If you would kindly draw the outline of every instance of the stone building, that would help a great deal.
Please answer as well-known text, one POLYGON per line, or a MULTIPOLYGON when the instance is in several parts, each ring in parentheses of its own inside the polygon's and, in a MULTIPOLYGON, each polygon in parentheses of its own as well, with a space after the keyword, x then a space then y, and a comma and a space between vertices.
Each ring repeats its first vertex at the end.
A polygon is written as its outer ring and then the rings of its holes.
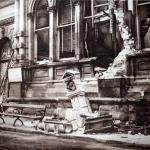
POLYGON ((0 0, 0 66, 1 94, 9 100, 28 100, 49 103, 64 100, 65 107, 69 107, 66 99, 66 88, 62 78, 63 75, 66 70, 72 70, 79 71, 86 93, 92 103, 93 109, 99 109, 102 100, 110 99, 112 101, 117 98, 124 99, 122 98, 138 100, 140 99, 149 100, 149 90, 148 88, 150 68, 150 58, 149 47, 150 49, 149 37, 150 15, 149 11, 150 1, 126 0, 119 1, 109 0, 6 0, 0 0), (108 71, 101 76, 101 72, 108 69, 108 71), (120 59, 115 61, 118 55, 120 59), (95 73, 98 77, 98 80, 95 76, 95 73))

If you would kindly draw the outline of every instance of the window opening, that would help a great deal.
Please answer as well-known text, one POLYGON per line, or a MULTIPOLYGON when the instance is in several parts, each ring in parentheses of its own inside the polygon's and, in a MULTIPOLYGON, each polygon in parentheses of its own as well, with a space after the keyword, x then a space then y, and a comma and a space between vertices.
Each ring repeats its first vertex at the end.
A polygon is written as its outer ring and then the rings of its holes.
POLYGON ((139 14, 136 15, 139 15, 140 33, 140 35, 137 35, 141 37, 141 48, 150 48, 150 10, 149 12, 150 8, 150 2, 148 1, 138 1, 138 8, 139 14))
POLYGON ((63 0, 59 3, 58 10, 58 24, 59 40, 59 58, 66 58, 75 57, 75 7, 72 2, 71 0, 63 0))
POLYGON ((47 0, 40 0, 36 8, 35 23, 35 33, 36 43, 36 47, 35 47, 37 50, 37 60, 40 61, 44 60, 49 58, 49 12, 47 11, 48 5, 48 4, 47 0))
POLYGON ((85 49, 84 54, 85 52, 85 57, 92 57, 94 56, 99 57, 100 62, 104 67, 108 66, 108 64, 112 62, 113 59, 115 54, 114 45, 112 37, 112 35, 110 32, 110 23, 109 10, 108 8, 109 4, 108 0, 101 0, 103 1, 97 0, 91 0, 89 1, 85 1, 84 8, 84 27, 85 25, 84 32, 84 45, 85 49))

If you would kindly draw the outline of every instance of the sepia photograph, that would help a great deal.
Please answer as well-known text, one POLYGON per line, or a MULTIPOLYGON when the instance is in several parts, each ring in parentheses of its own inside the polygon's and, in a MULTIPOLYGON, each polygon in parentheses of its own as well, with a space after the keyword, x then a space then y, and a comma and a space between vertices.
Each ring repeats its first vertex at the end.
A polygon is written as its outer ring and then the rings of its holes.
POLYGON ((146 150, 150 150, 150 0, 0 0, 0 150, 146 150))

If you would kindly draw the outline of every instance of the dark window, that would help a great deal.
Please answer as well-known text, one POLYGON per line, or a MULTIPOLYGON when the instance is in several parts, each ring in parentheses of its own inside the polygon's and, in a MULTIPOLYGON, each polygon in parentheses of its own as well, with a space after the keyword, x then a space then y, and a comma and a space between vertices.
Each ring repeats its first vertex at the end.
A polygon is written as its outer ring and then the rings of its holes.
POLYGON ((58 12, 58 24, 59 40, 59 50, 60 50, 59 54, 60 58, 64 58, 75 57, 75 8, 71 1, 69 0, 63 0, 59 3, 58 12))
POLYGON ((36 11, 36 29, 47 27, 49 26, 49 14, 47 10, 48 5, 47 0, 41 0, 38 5, 36 11))
MULTIPOLYGON (((84 2, 85 7, 84 8, 84 42, 85 40, 84 47, 84 52, 85 57, 98 57, 103 66, 108 66, 108 64, 112 61, 115 54, 113 38, 112 33, 110 33, 110 20, 108 6, 108 0, 98 0, 88 1, 88 0, 84 2)), ((116 39, 117 38, 114 38, 114 42, 116 39)), ((112 20, 115 21, 115 20, 116 19, 112 20)))
POLYGON ((36 19, 35 30, 35 35, 37 43, 36 47, 37 49, 37 60, 41 60, 48 59, 49 57, 49 12, 47 10, 48 4, 47 0, 41 0, 38 4, 36 8, 36 14, 35 21, 36 19))
POLYGON ((141 37, 141 47, 144 48, 150 48, 150 10, 149 12, 150 8, 150 1, 139 1, 138 4, 139 17, 140 21, 139 19, 140 27, 140 35, 137 35, 141 37))

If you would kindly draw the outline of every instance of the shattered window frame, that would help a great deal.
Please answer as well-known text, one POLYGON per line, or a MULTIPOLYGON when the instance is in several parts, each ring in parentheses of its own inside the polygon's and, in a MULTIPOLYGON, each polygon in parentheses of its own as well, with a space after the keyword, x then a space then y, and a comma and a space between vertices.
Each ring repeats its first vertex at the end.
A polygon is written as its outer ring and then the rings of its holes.
MULTIPOLYGON (((102 1, 96 0, 84 1, 84 2, 84 15, 83 19, 84 33, 84 56, 88 58, 91 57, 99 57, 100 63, 106 67, 108 67, 108 64, 112 62, 114 58, 118 53, 118 49, 116 49, 116 45, 113 43, 116 43, 116 32, 114 36, 110 29, 111 28, 110 23, 111 20, 109 14, 110 16, 109 7, 109 0, 102 1), (100 33, 101 31, 103 34, 103 28, 105 31, 104 36, 109 35, 109 43, 108 41, 106 45, 104 41, 103 42, 104 39, 100 33), (103 45, 101 50, 99 50, 98 46, 98 42, 101 45, 103 45), (87 28, 91 28, 91 32, 89 32, 87 28), (100 43, 99 41, 101 40, 102 42, 100 43), (88 11, 85 10, 88 9, 88 11), (112 39, 115 38, 115 40, 112 39), (107 35, 106 33, 107 31, 107 35)), ((116 31, 116 25, 114 21, 114 27, 116 31)))

